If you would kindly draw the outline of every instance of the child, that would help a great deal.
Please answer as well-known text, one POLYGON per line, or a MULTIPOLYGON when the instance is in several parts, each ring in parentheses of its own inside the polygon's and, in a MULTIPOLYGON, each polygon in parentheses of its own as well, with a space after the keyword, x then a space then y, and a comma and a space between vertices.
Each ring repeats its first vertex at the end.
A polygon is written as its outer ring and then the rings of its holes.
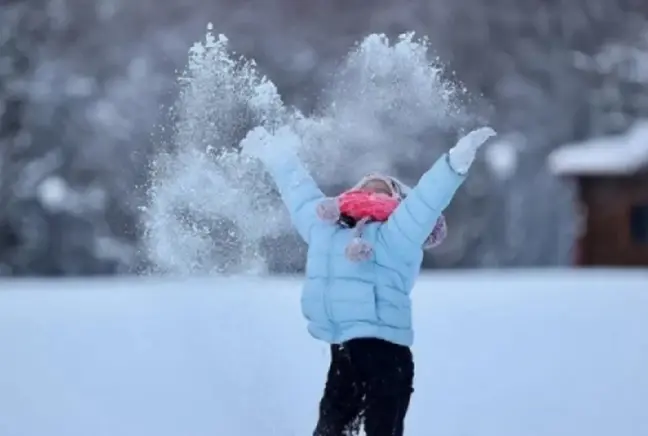
POLYGON ((480 146, 496 133, 490 128, 477 129, 464 137, 423 175, 417 185, 406 196, 405 187, 393 178, 372 176, 357 186, 360 190, 397 199, 400 204, 385 216, 371 216, 365 211, 354 217, 338 213, 301 164, 296 154, 301 141, 289 127, 282 127, 273 135, 260 126, 251 131, 241 143, 242 153, 260 158, 275 181, 297 231, 308 245, 306 279, 301 298, 302 311, 308 322, 308 331, 314 337, 331 344, 331 360, 314 436, 341 436, 355 434, 362 423, 367 436, 403 436, 403 425, 413 387, 414 365, 410 347, 413 341, 410 292, 419 273, 425 244, 443 212, 464 180, 480 146))

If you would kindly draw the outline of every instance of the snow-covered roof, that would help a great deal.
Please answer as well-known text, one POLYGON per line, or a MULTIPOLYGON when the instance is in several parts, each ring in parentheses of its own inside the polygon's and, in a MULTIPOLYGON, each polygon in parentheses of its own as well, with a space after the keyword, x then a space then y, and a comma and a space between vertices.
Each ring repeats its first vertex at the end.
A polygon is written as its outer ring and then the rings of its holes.
POLYGON ((648 166, 648 120, 643 120, 636 123, 623 134, 600 137, 577 143, 567 144, 559 148, 550 154, 548 158, 548 164, 551 171, 558 175, 621 175, 635 173, 644 167, 648 166))

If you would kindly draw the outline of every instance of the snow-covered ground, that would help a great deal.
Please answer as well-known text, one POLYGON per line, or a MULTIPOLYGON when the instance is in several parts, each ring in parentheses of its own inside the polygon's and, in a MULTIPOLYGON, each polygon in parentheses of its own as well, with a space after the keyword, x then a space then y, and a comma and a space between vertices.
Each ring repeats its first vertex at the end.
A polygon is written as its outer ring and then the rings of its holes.
MULTIPOLYGON (((205 278, 185 280, 108 280, 0 282, 0 436, 302 436, 311 434, 327 365, 327 347, 309 338, 299 311, 299 281, 291 278, 205 278)), ((408 419, 407 436, 648 436, 648 270, 631 272, 598 271, 582 272, 462 272, 427 275, 414 290, 416 318, 416 390, 408 419)))

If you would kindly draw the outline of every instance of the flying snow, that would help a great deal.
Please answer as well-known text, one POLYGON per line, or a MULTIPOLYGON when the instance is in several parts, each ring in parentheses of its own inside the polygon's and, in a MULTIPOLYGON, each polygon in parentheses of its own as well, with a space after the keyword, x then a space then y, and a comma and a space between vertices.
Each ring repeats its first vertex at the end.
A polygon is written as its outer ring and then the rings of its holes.
POLYGON ((368 171, 390 171, 398 164, 415 160, 429 151, 444 151, 430 144, 430 136, 457 126, 462 116, 462 107, 456 102, 463 90, 444 78, 442 64, 430 58, 426 39, 417 40, 412 33, 403 34, 392 44, 385 35, 369 35, 350 52, 321 96, 321 107, 312 115, 284 105, 275 85, 260 73, 255 62, 230 53, 226 36, 214 36, 210 24, 205 40, 194 45, 189 52, 188 66, 179 79, 180 93, 172 112, 174 126, 171 146, 159 152, 151 165, 151 185, 145 214, 147 255, 158 271, 175 274, 256 273, 264 271, 266 262, 261 248, 264 239, 277 237, 290 231, 289 222, 272 183, 259 163, 238 154, 239 143, 251 128, 260 125, 273 130, 283 125, 291 125, 302 138, 301 156, 318 181, 326 185, 349 184, 368 171))

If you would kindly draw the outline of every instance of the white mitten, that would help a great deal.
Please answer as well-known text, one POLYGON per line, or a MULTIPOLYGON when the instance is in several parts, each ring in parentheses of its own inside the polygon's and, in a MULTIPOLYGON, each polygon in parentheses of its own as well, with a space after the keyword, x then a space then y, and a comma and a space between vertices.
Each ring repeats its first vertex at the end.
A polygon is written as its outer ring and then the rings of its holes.
POLYGON ((258 126, 248 132, 244 139, 240 143, 242 154, 251 157, 262 158, 264 154, 268 153, 268 149, 270 148, 270 144, 273 139, 272 135, 262 126, 258 126))
POLYGON ((497 134, 491 127, 483 127, 472 131, 462 137, 452 149, 448 152, 448 161, 453 170, 459 174, 464 175, 467 173, 475 158, 477 152, 482 145, 490 138, 497 134))
POLYGON ((241 142, 241 154, 254 157, 268 163, 279 160, 285 159, 287 153, 296 153, 301 141, 295 132, 288 126, 284 126, 280 128, 273 134, 269 132, 263 126, 258 126, 251 130, 241 142))

